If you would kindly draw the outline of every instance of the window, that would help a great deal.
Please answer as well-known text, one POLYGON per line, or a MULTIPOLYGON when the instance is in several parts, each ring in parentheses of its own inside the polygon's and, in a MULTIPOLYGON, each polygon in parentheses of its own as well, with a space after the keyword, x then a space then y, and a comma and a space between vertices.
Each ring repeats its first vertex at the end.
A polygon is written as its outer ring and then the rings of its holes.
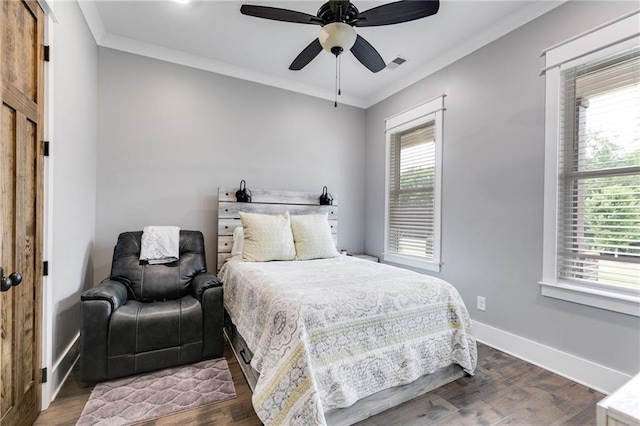
POLYGON ((631 51, 569 69, 563 73, 565 90, 562 99, 562 116, 561 143, 559 152, 558 259, 559 276, 564 279, 594 286, 619 287, 640 290, 640 49, 634 47, 631 51))
POLYGON ((544 53, 559 62, 545 69, 547 81, 547 112, 545 198, 545 234, 542 291, 544 295, 640 316, 640 49, 637 29, 631 29, 631 37, 625 27, 629 21, 633 24, 637 12, 614 23, 558 46, 544 53), (589 51, 583 52, 576 45, 588 38, 589 51), (565 50, 563 54, 558 54, 557 49, 565 50))
POLYGON ((387 158, 385 249, 384 260, 409 266, 435 271, 440 270, 440 206, 441 140, 443 101, 445 97, 441 96, 386 120, 387 158))

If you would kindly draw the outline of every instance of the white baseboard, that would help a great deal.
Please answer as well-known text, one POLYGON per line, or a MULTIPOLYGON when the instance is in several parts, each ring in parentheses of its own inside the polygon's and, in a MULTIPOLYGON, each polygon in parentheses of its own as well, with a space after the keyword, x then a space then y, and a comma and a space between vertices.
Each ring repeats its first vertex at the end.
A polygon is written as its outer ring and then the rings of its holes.
POLYGON ((66 379, 70 375, 73 368, 79 359, 79 332, 67 347, 57 362, 53 364, 48 379, 48 383, 51 397, 49 402, 53 402, 57 396, 66 379))
POLYGON ((631 376, 613 369, 562 351, 499 329, 476 321, 472 321, 474 335, 478 341, 499 350, 531 363, 559 375, 603 393, 610 394, 620 387, 631 378, 631 376))

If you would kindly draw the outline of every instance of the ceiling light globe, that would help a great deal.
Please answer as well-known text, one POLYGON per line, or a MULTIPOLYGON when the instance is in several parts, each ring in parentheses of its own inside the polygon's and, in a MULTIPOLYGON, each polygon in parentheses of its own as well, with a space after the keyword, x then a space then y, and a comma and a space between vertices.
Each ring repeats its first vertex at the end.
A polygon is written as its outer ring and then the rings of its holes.
POLYGON ((350 25, 340 22, 334 22, 326 25, 321 29, 319 34, 318 39, 324 50, 335 54, 334 47, 340 47, 344 51, 351 49, 355 42, 357 35, 355 29, 350 25))

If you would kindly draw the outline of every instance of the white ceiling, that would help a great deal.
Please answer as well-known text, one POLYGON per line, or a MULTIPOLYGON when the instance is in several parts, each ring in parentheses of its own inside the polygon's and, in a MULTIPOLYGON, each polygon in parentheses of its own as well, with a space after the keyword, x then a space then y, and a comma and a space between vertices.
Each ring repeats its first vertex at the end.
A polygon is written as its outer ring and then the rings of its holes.
MULTIPOLYGON (((293 60, 318 34, 319 26, 274 21, 245 16, 240 13, 241 4, 259 4, 295 10, 315 15, 323 1, 192 1, 186 5, 172 1, 135 1, 81 0, 79 4, 98 45, 147 56, 328 99, 334 99, 335 59, 329 52, 322 52, 300 72, 287 69, 293 60)), ((410 22, 382 27, 357 28, 357 32, 375 47, 387 63, 399 56, 409 59, 405 64, 392 70, 388 68, 374 74, 360 64, 349 51, 342 55, 342 94, 338 102, 366 108, 563 3, 564 0, 526 1, 442 0, 437 15, 410 22)), ((361 12, 389 1, 353 0, 361 12)))

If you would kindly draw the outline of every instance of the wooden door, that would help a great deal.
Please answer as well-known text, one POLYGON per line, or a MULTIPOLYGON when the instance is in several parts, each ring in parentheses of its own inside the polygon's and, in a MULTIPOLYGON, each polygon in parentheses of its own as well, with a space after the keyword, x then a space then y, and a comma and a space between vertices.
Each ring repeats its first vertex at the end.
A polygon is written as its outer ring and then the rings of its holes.
POLYGON ((0 117, 0 265, 3 269, 4 287, 9 289, 0 293, 0 425, 31 425, 39 413, 41 393, 40 376, 40 339, 42 280, 43 147, 44 83, 44 13, 35 1, 3 0, 0 18, 0 94, 3 100, 0 117), (22 274, 22 281, 17 286, 17 276, 13 272, 22 274))

